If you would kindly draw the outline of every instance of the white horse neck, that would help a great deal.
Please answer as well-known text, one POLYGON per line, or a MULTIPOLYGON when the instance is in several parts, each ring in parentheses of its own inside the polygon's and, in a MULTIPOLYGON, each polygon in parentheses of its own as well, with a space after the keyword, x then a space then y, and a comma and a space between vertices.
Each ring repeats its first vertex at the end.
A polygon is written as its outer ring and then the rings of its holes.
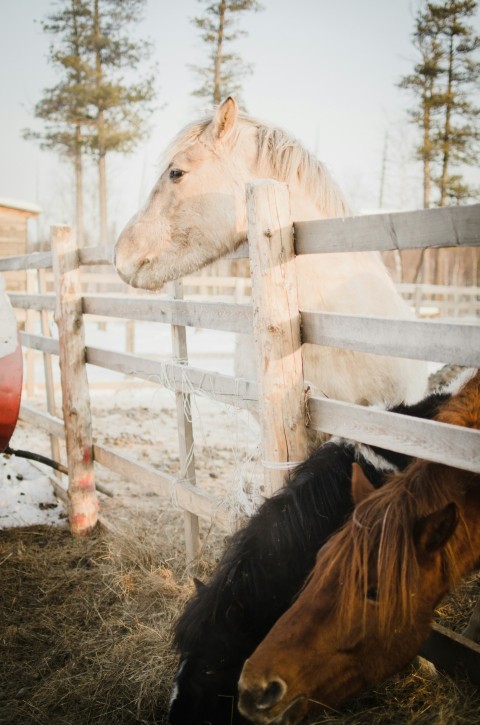
POLYGON ((326 218, 331 215, 314 200, 306 196, 300 191, 290 191, 290 203, 291 217, 293 222, 308 221, 322 218, 326 218))

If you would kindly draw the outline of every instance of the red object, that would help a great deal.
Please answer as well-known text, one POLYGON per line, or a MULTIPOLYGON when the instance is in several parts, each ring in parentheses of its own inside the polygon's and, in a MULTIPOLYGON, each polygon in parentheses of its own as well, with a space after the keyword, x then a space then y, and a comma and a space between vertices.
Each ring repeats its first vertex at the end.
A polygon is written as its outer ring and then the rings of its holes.
POLYGON ((17 335, 17 347, 12 351, 12 342, 15 338, 15 334, 11 334, 12 324, 16 328, 15 318, 8 299, 0 286, 0 319, 2 323, 0 331, 0 452, 4 451, 7 447, 16 425, 19 413, 23 378, 23 368, 22 351, 18 333, 17 335), (4 355, 6 349, 11 351, 4 355), (6 328, 4 337, 4 322, 6 328), (2 343, 4 346, 2 351, 2 343))
POLYGON ((23 375, 22 354, 20 341, 16 350, 12 353, 4 357, 0 358, 0 452, 4 451, 7 447, 16 425, 19 413, 21 396, 23 375))

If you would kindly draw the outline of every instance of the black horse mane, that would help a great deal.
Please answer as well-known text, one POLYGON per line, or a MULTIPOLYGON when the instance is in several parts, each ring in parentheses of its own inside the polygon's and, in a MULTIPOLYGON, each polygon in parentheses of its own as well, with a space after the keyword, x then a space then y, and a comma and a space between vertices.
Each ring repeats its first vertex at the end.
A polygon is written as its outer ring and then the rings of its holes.
MULTIPOLYGON (((376 488, 383 483, 388 469, 403 468, 410 460, 408 456, 378 448, 369 449, 385 461, 383 470, 376 467, 350 441, 326 442, 292 472, 285 486, 264 502, 243 528, 230 537, 223 555, 207 585, 197 584, 197 591, 177 621, 174 630, 174 642, 179 652, 193 651, 204 635, 204 625, 216 623, 219 618, 231 619, 233 631, 238 620, 243 621, 254 637, 263 636, 265 627, 269 627, 291 602, 301 586, 306 574, 314 564, 316 552, 329 536, 341 526, 353 508, 351 493, 351 466, 354 461, 358 461, 376 488)), ((397 413, 424 418, 432 418, 439 405, 449 395, 437 393, 412 406, 400 405, 391 410, 397 413)), ((238 631, 242 646, 245 646, 245 631, 238 631)))
MULTIPOLYGON (((319 539, 324 538, 344 522, 337 512, 350 508, 350 469, 355 458, 353 446, 327 443, 305 462, 298 466, 285 487, 263 503, 259 510, 249 520, 246 525, 232 536, 209 584, 200 586, 175 625, 175 643, 181 651, 195 649, 196 643, 202 636, 205 622, 213 623, 233 606, 236 618, 248 622, 249 628, 260 629, 260 622, 265 616, 265 606, 268 611, 270 621, 272 608, 276 610, 280 604, 289 604, 291 600, 291 580, 296 577, 300 565, 303 572, 309 543, 314 546, 310 556, 312 566, 319 539), (281 579, 286 579, 288 594, 286 600, 278 590, 281 579), (318 486, 308 484, 320 476, 322 480, 318 486), (275 581, 275 591, 268 586, 269 580, 275 581), (325 532, 323 537, 318 534, 323 528, 325 532)), ((297 584, 302 584, 303 576, 297 584)))

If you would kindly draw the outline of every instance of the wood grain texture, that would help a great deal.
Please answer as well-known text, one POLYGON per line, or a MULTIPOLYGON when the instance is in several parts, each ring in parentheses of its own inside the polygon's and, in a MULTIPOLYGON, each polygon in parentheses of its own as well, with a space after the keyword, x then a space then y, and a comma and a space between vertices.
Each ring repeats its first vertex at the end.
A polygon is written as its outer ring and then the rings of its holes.
POLYGON ((215 303, 194 301, 132 297, 127 295, 114 295, 106 297, 95 295, 83 295, 83 313, 88 314, 138 320, 153 321, 162 323, 244 333, 251 333, 252 319, 251 305, 235 305, 227 303, 215 303))
POLYGON ((300 322, 292 228, 290 221, 288 189, 285 184, 260 181, 247 186, 247 207, 252 283, 253 325, 256 354, 260 421, 266 491, 267 495, 284 485, 285 472, 276 465, 302 461, 308 452, 304 390, 303 365, 301 351, 300 322))
POLYGON ((323 252, 382 251, 444 246, 453 247, 480 245, 480 203, 468 206, 448 207, 416 211, 346 217, 295 223, 295 249, 297 254, 309 254, 323 252))
POLYGON ((356 350, 370 353, 438 362, 452 363, 476 367, 480 366, 480 325, 473 323, 450 323, 438 321, 409 320, 375 317, 361 317, 353 315, 330 313, 321 313, 301 310, 302 328, 302 342, 356 350))
POLYGON ((69 484, 68 488, 70 528, 74 536, 84 536, 91 532, 97 523, 98 513, 98 504, 94 479, 91 417, 89 392, 85 361, 85 344, 78 259, 78 253, 73 232, 69 227, 57 227, 52 228, 52 244, 53 266, 57 296, 57 305, 55 317, 59 333, 59 353, 62 393, 62 402, 69 474, 69 484))
POLYGON ((311 397, 309 401, 310 425, 316 429, 331 434, 434 461, 458 468, 480 473, 480 431, 416 418, 334 400, 311 397))

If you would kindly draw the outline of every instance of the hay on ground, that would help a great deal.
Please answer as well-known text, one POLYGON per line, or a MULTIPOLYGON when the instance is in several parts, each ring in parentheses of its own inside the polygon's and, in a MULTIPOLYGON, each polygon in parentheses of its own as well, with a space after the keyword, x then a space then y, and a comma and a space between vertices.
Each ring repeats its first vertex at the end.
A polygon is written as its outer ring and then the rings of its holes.
MULTIPOLYGON (((89 539, 73 540, 67 530, 50 527, 32 527, 0 531, 0 612, 2 652, 0 659, 0 722, 10 725, 68 725, 145 723, 165 725, 168 700, 177 660, 171 648, 171 626, 193 589, 184 567, 181 535, 169 519, 163 520, 145 518, 120 536, 98 533, 89 539)), ((354 725, 382 725, 388 723, 418 723, 433 725, 471 724, 480 722, 480 700, 477 690, 465 680, 440 675, 436 678, 412 669, 356 699, 339 712, 321 718, 321 722, 354 725)), ((465 611, 455 615, 459 602, 446 604, 449 622, 465 620, 465 611)), ((460 594, 460 605, 470 603, 470 595, 460 594)), ((211 551, 210 569, 221 545, 218 541, 217 552, 211 551)), ((471 585, 477 587, 479 583, 472 579, 471 585)))

